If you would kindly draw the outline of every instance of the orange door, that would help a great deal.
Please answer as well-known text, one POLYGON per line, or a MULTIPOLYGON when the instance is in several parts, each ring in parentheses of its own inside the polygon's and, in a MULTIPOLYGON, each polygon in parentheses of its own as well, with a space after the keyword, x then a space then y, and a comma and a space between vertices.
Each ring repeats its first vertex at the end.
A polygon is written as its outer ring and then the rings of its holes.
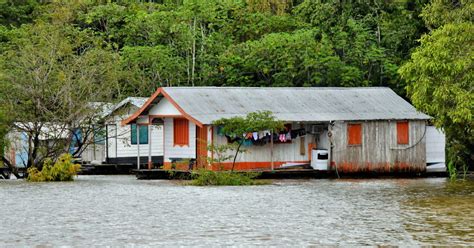
POLYGON ((200 168, 204 168, 207 163, 207 152, 208 154, 207 147, 207 126, 200 127, 196 126, 196 132, 197 130, 196 139, 196 145, 197 163, 197 167, 200 168))

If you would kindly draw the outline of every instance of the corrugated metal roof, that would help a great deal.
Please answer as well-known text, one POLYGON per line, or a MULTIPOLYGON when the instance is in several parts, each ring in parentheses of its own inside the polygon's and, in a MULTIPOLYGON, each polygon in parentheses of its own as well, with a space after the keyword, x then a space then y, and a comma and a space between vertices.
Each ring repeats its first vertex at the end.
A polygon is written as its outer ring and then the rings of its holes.
POLYGON ((251 112, 269 110, 279 119, 285 121, 316 122, 343 120, 424 119, 429 119, 429 116, 418 111, 410 104, 389 88, 381 87, 367 87, 345 88, 323 87, 302 88, 272 87, 263 88, 249 87, 164 87, 164 91, 188 114, 203 124, 210 124, 215 120, 225 117, 241 116, 251 112))
POLYGON ((108 113, 105 114, 108 115, 109 115, 118 109, 129 103, 137 107, 137 108, 141 108, 145 103, 148 99, 147 97, 128 97, 126 98, 112 107, 108 113))

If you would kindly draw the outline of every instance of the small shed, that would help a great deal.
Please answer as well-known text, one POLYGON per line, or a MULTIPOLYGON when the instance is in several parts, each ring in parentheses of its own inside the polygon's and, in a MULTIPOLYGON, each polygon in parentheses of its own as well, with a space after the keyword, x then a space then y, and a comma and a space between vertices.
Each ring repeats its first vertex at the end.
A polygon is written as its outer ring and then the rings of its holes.
MULTIPOLYGON (((418 172, 426 170, 426 151, 425 144, 426 122, 430 117, 420 112, 389 88, 381 87, 336 88, 332 87, 295 88, 277 87, 164 87, 158 89, 146 102, 143 106, 122 122, 123 125, 136 125, 146 127, 156 122, 163 123, 163 140, 161 144, 150 143, 148 148, 136 150, 138 157, 150 152, 155 145, 163 147, 163 164, 168 167, 175 159, 196 159, 198 164, 206 164, 206 158, 215 156, 206 147, 210 144, 226 144, 229 138, 219 133, 219 127, 213 126, 212 122, 219 119, 245 115, 257 111, 271 111, 276 118, 286 123, 286 131, 278 134, 271 156, 269 143, 261 139, 269 135, 261 132, 254 137, 248 137, 246 152, 239 155, 235 169, 242 170, 269 169, 292 164, 311 164, 314 149, 328 151, 328 168, 348 173, 363 172, 391 172, 395 171, 418 172)), ((207 165, 214 169, 230 169, 232 162, 226 161, 218 166, 214 164, 207 165)), ((153 164, 149 157, 146 162, 153 164)))

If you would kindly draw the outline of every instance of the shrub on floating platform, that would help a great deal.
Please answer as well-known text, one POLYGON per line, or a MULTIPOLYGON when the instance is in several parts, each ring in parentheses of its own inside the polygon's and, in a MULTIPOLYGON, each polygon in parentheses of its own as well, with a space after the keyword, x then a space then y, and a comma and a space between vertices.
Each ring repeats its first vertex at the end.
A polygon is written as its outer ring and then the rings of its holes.
POLYGON ((80 169, 80 165, 72 163, 72 156, 69 154, 64 154, 59 157, 59 159, 53 164, 52 160, 45 161, 40 172, 36 167, 32 167, 28 169, 28 175, 27 180, 33 182, 63 181, 73 181, 77 173, 80 169))
POLYGON ((257 185, 268 184, 270 181, 255 180, 255 178, 259 176, 259 172, 242 172, 220 171, 214 171, 202 169, 192 173, 192 177, 193 179, 189 185, 200 186, 229 186, 252 185, 257 185))

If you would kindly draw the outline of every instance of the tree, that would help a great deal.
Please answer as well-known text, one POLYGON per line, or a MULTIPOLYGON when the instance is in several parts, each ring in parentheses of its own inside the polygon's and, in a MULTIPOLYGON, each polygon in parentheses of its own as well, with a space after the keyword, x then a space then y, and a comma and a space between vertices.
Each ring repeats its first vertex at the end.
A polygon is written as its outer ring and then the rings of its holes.
POLYGON ((144 46, 135 46, 131 47, 127 46, 122 49, 122 63, 124 70, 128 76, 128 80, 127 87, 131 87, 125 91, 131 93, 134 95, 141 96, 149 95, 149 93, 155 91, 158 87, 173 86, 179 85, 185 76, 185 62, 181 57, 173 55, 173 50, 166 46, 159 45, 154 47, 144 46))
POLYGON ((325 35, 321 34, 317 29, 298 31, 290 34, 286 33, 270 34, 257 41, 249 41, 231 48, 221 57, 222 75, 225 80, 225 85, 250 86, 354 86, 360 84, 361 78, 361 71, 354 67, 345 65, 335 53, 331 44, 325 35))
POLYGON ((15 129, 28 134, 28 167, 41 165, 43 160, 49 157, 55 159, 62 153, 68 152, 78 129, 83 129, 78 149, 74 153, 79 153, 87 146, 87 142, 90 138, 92 124, 96 123, 100 117, 107 102, 118 96, 118 78, 120 71, 117 63, 118 55, 97 45, 97 41, 86 31, 80 31, 67 24, 61 25, 52 25, 47 23, 39 22, 33 25, 25 25, 17 31, 17 36, 12 37, 1 57, 0 66, 1 78, 0 91, 5 93, 0 102, 10 110, 7 114, 12 118, 15 129), (49 142, 39 142, 43 139, 49 140, 49 142))
POLYGON ((283 122, 276 119, 270 111, 260 111, 248 113, 245 117, 239 116, 228 118, 222 118, 213 122, 213 125, 220 126, 222 127, 222 133, 231 137, 236 138, 233 143, 237 143, 237 147, 233 156, 232 171, 234 170, 236 159, 244 140, 245 139, 239 138, 244 134, 261 131, 268 130, 272 132, 283 130, 284 126, 283 122))
MULTIPOLYGON (((434 117, 434 124, 445 131, 447 140, 448 162, 461 169, 466 170, 468 165, 474 165, 474 124, 473 120, 474 104, 474 65, 473 61, 474 53, 474 25, 471 20, 467 20, 450 16, 445 24, 438 19, 445 19, 438 13, 433 16, 428 13, 433 10, 440 10, 445 13, 444 9, 438 8, 442 1, 436 1, 424 10, 424 17, 429 25, 436 21, 440 26, 429 34, 422 37, 420 41, 421 45, 412 53, 411 60, 401 67, 399 72, 402 77, 409 82, 407 87, 408 93, 414 105, 419 109, 434 117)), ((472 9, 473 4, 467 3, 456 8, 463 8, 472 9)), ((462 9, 454 13, 465 13, 462 9)))
POLYGON ((318 29, 327 36, 336 54, 345 65, 356 68, 360 76, 356 78, 354 86, 388 86, 403 96, 405 95, 405 83, 397 73, 398 67, 407 59, 411 49, 417 44, 417 40, 425 30, 421 19, 419 15, 426 0, 408 1, 340 1, 336 0, 323 2, 316 0, 306 0, 295 8, 294 13, 296 17, 318 29))
POLYGON ((467 0, 445 1, 441 0, 432 0, 429 4, 424 7, 421 14, 426 26, 431 30, 441 27, 446 24, 452 23, 471 22, 473 21, 474 5, 473 1, 467 0))
POLYGON ((0 0, 0 25, 11 26, 19 26, 23 24, 31 22, 35 17, 34 13, 36 9, 39 5, 38 1, 34 0, 0 0))
POLYGON ((5 154, 5 149, 7 146, 7 141, 6 136, 8 132, 8 126, 7 119, 3 110, 1 108, 0 110, 0 155, 2 156, 2 160, 0 160, 0 167, 2 167, 3 161, 4 160, 3 158, 5 154))

